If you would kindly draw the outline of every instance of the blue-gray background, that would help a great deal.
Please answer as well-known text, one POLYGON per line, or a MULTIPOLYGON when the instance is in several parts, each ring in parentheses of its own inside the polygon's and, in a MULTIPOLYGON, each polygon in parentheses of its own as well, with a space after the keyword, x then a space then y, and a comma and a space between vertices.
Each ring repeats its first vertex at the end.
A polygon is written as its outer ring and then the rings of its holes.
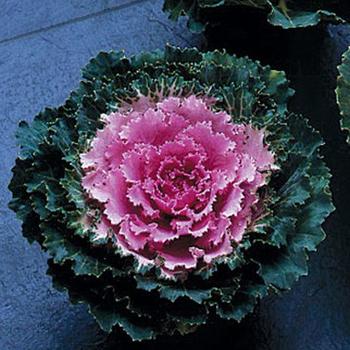
POLYGON ((0 244, 0 350, 142 349, 187 348, 199 347, 204 349, 218 347, 249 350, 253 349, 292 350, 323 350, 350 349, 350 155, 339 127, 339 117, 334 98, 336 70, 341 54, 350 42, 350 30, 345 26, 331 27, 315 38, 314 34, 288 37, 287 42, 268 38, 256 50, 248 45, 243 49, 222 32, 216 36, 212 34, 207 43, 203 37, 189 34, 183 21, 177 24, 170 21, 161 11, 162 0, 0 0, 0 244), (17 151, 14 136, 18 121, 22 119, 31 120, 43 107, 60 105, 72 89, 78 85, 81 67, 100 50, 123 49, 129 54, 163 47, 167 42, 182 46, 214 47, 227 46, 230 52, 249 53, 254 57, 288 71, 297 95, 292 101, 292 108, 309 116, 313 125, 320 130, 328 145, 324 149, 324 156, 334 175, 332 187, 338 211, 326 222, 327 239, 320 247, 318 254, 311 254, 309 276, 296 283, 291 291, 280 296, 267 297, 260 305, 256 312, 240 325, 220 324, 205 327, 195 334, 184 337, 162 338, 157 342, 141 345, 130 343, 122 333, 109 339, 100 331, 83 305, 71 306, 66 294, 55 291, 46 272, 46 254, 42 252, 37 244, 30 245, 21 235, 20 223, 6 207, 11 195, 7 188, 17 151), (273 44, 276 52, 269 52, 273 44), (280 44, 282 54, 278 56, 280 44))

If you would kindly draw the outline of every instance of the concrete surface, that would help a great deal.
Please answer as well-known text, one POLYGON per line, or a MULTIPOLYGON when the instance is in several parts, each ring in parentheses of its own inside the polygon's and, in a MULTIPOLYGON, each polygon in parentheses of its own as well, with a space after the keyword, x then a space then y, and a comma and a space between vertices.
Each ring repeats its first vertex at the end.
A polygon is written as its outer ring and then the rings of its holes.
MULTIPOLYGON (((270 297, 263 301, 255 314, 239 325, 230 324, 209 326, 195 334, 181 338, 161 338, 158 342, 142 345, 132 344, 122 334, 107 339, 88 314, 84 306, 71 306, 66 295, 53 290, 50 279, 46 274, 46 257, 37 244, 31 246, 21 235, 20 224, 6 207, 11 195, 7 188, 16 154, 14 135, 19 119, 30 119, 44 107, 59 105, 78 83, 81 66, 100 50, 123 49, 129 54, 163 47, 166 42, 183 46, 204 46, 203 38, 189 34, 183 21, 175 25, 160 12, 162 0, 102 0, 98 1, 60 0, 0 0, 0 233, 0 350, 146 349, 181 348, 197 348, 207 349, 217 347, 247 350, 324 350, 350 349, 350 223, 349 212, 350 190, 350 153, 338 124, 339 115, 334 99, 336 68, 341 54, 350 42, 350 30, 344 26, 330 29, 315 47, 304 42, 305 51, 293 51, 285 60, 276 60, 276 65, 291 71, 292 85, 298 90, 291 107, 309 115, 313 125, 319 129, 328 143, 323 152, 334 174, 332 186, 338 211, 328 220, 325 226, 329 237, 321 246, 318 254, 313 254, 310 261, 310 275, 295 284, 292 291, 279 297, 270 297), (305 62, 316 66, 311 70, 302 69, 305 62)), ((246 53, 230 43, 230 51, 246 53)), ((218 46, 219 41, 214 36, 209 46, 218 46)), ((254 51, 251 55, 260 59, 261 53, 254 51)))

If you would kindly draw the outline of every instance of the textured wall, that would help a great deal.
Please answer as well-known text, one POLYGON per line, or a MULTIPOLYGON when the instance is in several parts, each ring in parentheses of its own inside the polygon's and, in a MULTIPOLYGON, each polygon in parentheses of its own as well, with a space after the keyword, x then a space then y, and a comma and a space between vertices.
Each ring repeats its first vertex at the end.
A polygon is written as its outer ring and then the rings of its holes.
POLYGON ((350 218, 349 214, 350 188, 350 155, 339 127, 339 118, 334 95, 336 68, 341 54, 350 42, 350 30, 344 26, 331 28, 321 34, 298 34, 286 37, 274 37, 274 43, 264 37, 258 48, 253 48, 246 39, 246 45, 237 45, 236 38, 229 35, 219 36, 220 30, 210 34, 207 45, 201 37, 190 35, 183 24, 172 24, 160 11, 162 1, 101 0, 97 1, 61 0, 2 0, 0 4, 0 182, 0 350, 109 349, 123 349, 192 348, 194 344, 205 349, 220 345, 234 349, 317 350, 350 349, 350 218), (16 154, 14 134, 19 119, 30 119, 44 107, 59 105, 78 83, 80 67, 100 50, 123 49, 131 53, 163 47, 166 42, 183 46, 226 47, 231 51, 250 55, 274 66, 288 70, 297 93, 291 104, 294 110, 308 114, 313 125, 319 129, 327 142, 324 153, 327 162, 334 174, 332 185, 335 201, 339 209, 326 223, 328 238, 321 246, 318 254, 312 254, 310 261, 310 275, 296 283, 292 291, 279 297, 270 297, 262 302, 256 313, 239 325, 223 324, 209 325, 197 333, 183 338, 162 338, 157 342, 144 345, 131 344, 123 334, 106 339, 87 312, 85 306, 71 306, 66 295, 53 290, 50 279, 46 274, 46 257, 37 244, 30 245, 22 238, 20 224, 6 207, 10 196, 7 186, 16 154), (268 54, 272 44, 283 49, 280 56, 268 54))

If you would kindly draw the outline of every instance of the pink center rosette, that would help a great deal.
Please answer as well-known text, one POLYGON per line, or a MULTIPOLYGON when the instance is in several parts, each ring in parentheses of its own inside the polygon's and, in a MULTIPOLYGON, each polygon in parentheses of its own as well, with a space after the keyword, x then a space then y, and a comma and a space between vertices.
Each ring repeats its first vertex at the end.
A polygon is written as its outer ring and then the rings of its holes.
POLYGON ((139 103, 111 114, 102 116, 105 125, 103 129, 98 131, 87 152, 81 155, 81 163, 85 173, 82 184, 90 199, 99 205, 101 217, 95 228, 97 238, 112 236, 124 253, 134 255, 141 264, 154 264, 160 267, 164 275, 171 276, 209 265, 218 257, 229 255, 258 216, 260 200, 258 190, 265 185, 267 177, 275 167, 273 154, 264 143, 264 131, 256 129, 250 125, 232 124, 230 115, 225 112, 214 112, 211 107, 210 99, 192 96, 185 98, 169 97, 158 103, 147 103, 145 98, 139 103))

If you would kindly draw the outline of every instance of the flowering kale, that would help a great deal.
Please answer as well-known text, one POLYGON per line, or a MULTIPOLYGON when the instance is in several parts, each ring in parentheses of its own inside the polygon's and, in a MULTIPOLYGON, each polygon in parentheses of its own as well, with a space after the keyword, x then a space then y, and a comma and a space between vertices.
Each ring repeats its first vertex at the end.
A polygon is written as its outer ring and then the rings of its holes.
POLYGON ((350 143, 350 49, 348 49, 343 56, 342 64, 338 67, 340 75, 338 78, 338 82, 336 91, 337 99, 340 110, 342 116, 341 123, 342 128, 348 132, 347 139, 348 143, 350 143))
POLYGON ((316 25, 322 21, 340 23, 345 22, 343 21, 340 7, 342 3, 346 4, 345 0, 249 0, 184 0, 180 1, 176 0, 165 0, 163 10, 169 13, 172 19, 177 20, 180 16, 184 15, 189 17, 188 27, 194 32, 201 32, 209 21, 210 22, 211 15, 214 11, 224 9, 236 8, 240 7, 255 10, 262 13, 266 13, 267 19, 272 25, 279 26, 286 29, 307 27, 316 25))
POLYGON ((318 153, 322 140, 303 118, 288 112, 286 104, 292 93, 282 72, 272 70, 246 58, 238 58, 218 51, 202 53, 195 49, 180 49, 169 46, 164 50, 126 58, 122 52, 101 53, 84 68, 82 82, 61 107, 43 110, 30 125, 21 121, 17 137, 21 147, 10 186, 13 196, 10 206, 23 221, 23 233, 30 241, 37 240, 50 255, 49 270, 56 287, 67 289, 72 302, 85 302, 103 330, 110 332, 118 325, 135 340, 151 339, 159 334, 188 333, 211 318, 221 318, 239 321, 252 310, 259 299, 270 293, 289 289, 294 281, 307 273, 307 252, 313 250, 325 238, 321 225, 332 210, 329 188, 329 173, 318 153))

